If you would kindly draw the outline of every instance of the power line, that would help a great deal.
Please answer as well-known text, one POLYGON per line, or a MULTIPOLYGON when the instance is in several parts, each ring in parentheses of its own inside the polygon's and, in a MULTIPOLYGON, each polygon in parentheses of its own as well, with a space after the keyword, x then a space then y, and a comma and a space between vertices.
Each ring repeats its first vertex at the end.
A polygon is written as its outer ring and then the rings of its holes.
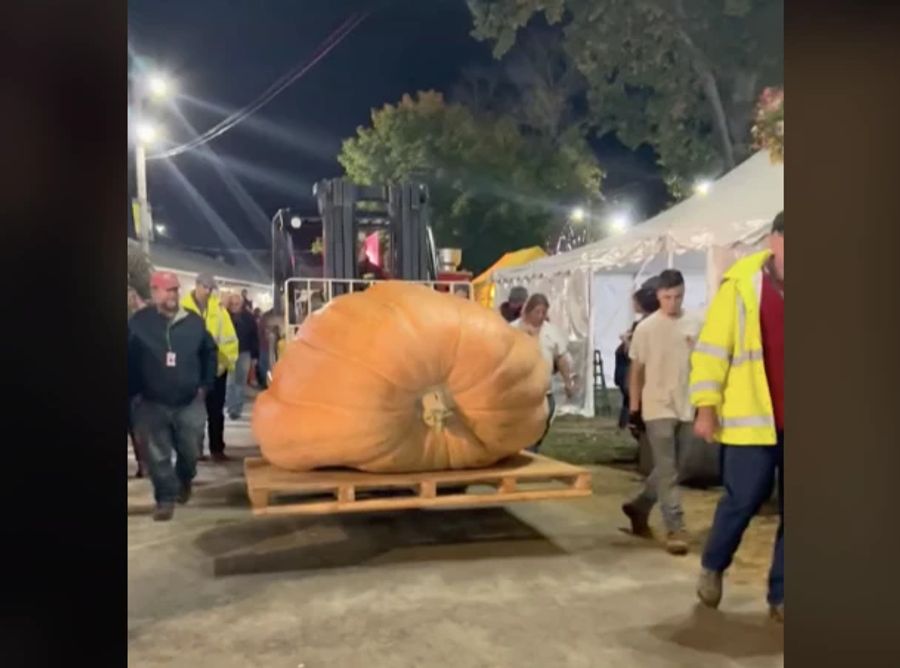
POLYGON ((303 76, 335 48, 369 16, 368 12, 364 14, 353 14, 330 35, 323 42, 314 52, 310 60, 277 80, 253 102, 234 113, 199 136, 183 144, 159 153, 148 156, 147 160, 156 160, 175 156, 198 147, 220 136, 244 120, 270 102, 279 94, 303 76))

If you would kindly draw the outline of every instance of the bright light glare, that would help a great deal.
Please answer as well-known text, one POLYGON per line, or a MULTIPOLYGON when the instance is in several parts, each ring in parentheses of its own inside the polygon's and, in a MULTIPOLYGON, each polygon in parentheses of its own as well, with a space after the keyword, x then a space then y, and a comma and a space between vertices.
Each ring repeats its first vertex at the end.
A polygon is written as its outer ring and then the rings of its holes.
POLYGON ((575 207, 571 212, 571 217, 572 221, 579 223, 584 221, 586 213, 582 207, 575 207))
POLYGON ((302 219, 297 216, 293 216, 290 220, 290 224, 293 229, 300 229, 302 225, 302 219))
POLYGON ((617 233, 624 232, 630 225, 630 220, 628 215, 624 213, 617 213, 612 216, 610 220, 610 225, 612 230, 617 233))
POLYGON ((171 84, 167 77, 160 73, 156 73, 148 77, 147 82, 147 87, 150 93, 154 98, 161 99, 168 97, 171 94, 172 88, 171 84))
POLYGON ((156 232, 161 235, 165 235, 167 231, 166 225, 164 224, 156 224, 155 227, 156 232))
POLYGON ((160 129, 155 124, 148 122, 141 122, 136 129, 136 135, 138 140, 143 144, 151 144, 157 141, 161 135, 160 129))
POLYGON ((696 194, 703 196, 707 195, 711 190, 713 185, 711 181, 707 180, 702 180, 695 183, 694 190, 696 194))

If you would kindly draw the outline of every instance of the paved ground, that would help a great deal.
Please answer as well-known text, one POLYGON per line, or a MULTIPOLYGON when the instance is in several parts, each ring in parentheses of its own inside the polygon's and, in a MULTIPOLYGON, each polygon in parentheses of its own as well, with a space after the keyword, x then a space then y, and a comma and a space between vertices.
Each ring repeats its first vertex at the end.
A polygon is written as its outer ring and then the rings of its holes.
MULTIPOLYGON (((693 593, 698 557, 668 557, 657 545, 624 534, 618 508, 623 496, 638 483, 631 472, 596 466, 594 497, 585 500, 520 504, 504 508, 360 515, 314 519, 252 519, 243 495, 239 463, 224 465, 202 464, 195 501, 166 525, 151 522, 149 483, 129 480, 129 665, 138 667, 371 668, 663 667, 783 666, 783 631, 767 620, 763 584, 775 519, 759 517, 739 557, 720 613, 697 609, 693 593)), ((698 548, 708 528, 713 493, 686 493, 686 515, 698 548)), ((234 455, 253 453, 247 422, 228 425, 227 440, 234 455)))

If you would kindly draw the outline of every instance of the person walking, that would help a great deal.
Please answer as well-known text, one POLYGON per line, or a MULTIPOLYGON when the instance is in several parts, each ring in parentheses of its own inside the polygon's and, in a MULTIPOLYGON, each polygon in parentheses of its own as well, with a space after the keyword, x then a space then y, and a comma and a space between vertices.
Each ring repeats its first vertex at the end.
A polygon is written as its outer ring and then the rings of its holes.
POLYGON ((522 309, 528 298, 528 290, 523 286, 515 286, 511 288, 507 301, 502 303, 500 307, 500 312, 503 318, 508 322, 513 323, 521 317, 522 309))
POLYGON ((234 373, 229 374, 226 389, 226 400, 225 405, 228 416, 231 420, 237 420, 241 417, 245 400, 245 389, 249 379, 251 369, 255 368, 259 358, 258 324, 251 311, 246 308, 246 303, 242 297, 237 295, 231 295, 228 300, 227 308, 238 339, 239 349, 239 354, 234 373))
POLYGON ((707 441, 721 443, 722 473, 725 491, 716 508, 712 527, 702 557, 702 568, 697 591, 698 597, 706 605, 715 609, 721 601, 723 574, 730 565, 747 526, 771 493, 777 473, 779 520, 768 584, 768 601, 772 618, 780 622, 784 620, 783 474, 784 420, 784 215, 782 211, 774 218, 768 249, 739 260, 728 272, 709 308, 707 321, 692 356, 691 401, 696 406, 695 433, 707 441))
MULTIPOLYGON (((231 318, 214 293, 218 287, 214 277, 209 274, 203 273, 197 276, 194 290, 183 298, 181 304, 183 308, 200 316, 203 320, 217 346, 218 358, 214 387, 206 394, 206 402, 210 458, 214 461, 223 462, 229 459, 225 453, 224 430, 225 417, 224 412, 228 373, 234 373, 239 354, 239 345, 231 318)), ((203 439, 201 434, 199 446, 201 460, 207 459, 203 454, 203 439)))
MULTIPOLYGON (((131 442, 136 464, 136 470, 135 477, 139 479, 144 477, 143 457, 142 452, 143 449, 136 431, 134 427, 134 409, 132 400, 129 396, 128 407, 128 436, 131 442)), ((146 306, 146 303, 134 287, 128 285, 128 318, 130 319, 133 315, 146 306)))
POLYGON ((667 269, 657 277, 658 310, 641 321, 634 331, 629 350, 631 364, 629 379, 630 422, 635 431, 645 428, 653 457, 653 469, 639 494, 621 507, 630 521, 633 533, 640 536, 650 536, 648 519, 653 506, 659 502, 667 533, 665 547, 671 555, 685 555, 688 551, 688 539, 685 531, 677 481, 678 450, 691 438, 693 413, 689 391, 690 353, 701 326, 699 319, 685 312, 682 306, 685 293, 684 278, 678 270, 667 269))
POLYGON ((144 448, 145 460, 153 486, 156 505, 153 517, 157 521, 166 521, 172 518, 176 501, 183 504, 190 500, 198 453, 198 447, 204 430, 206 415, 204 397, 214 385, 217 363, 217 348, 202 319, 179 305, 179 283, 176 276, 168 272, 155 272, 151 277, 152 304, 134 314, 128 322, 128 399, 133 400, 135 429, 144 448), (174 469, 172 462, 173 451, 176 457, 174 469))
MULTIPOLYGON (((575 387, 571 361, 567 351, 567 342, 564 335, 552 324, 548 321, 549 302, 545 295, 536 292, 529 297, 522 310, 522 317, 513 322, 512 326, 537 339, 543 359, 547 366, 550 379, 558 369, 563 379, 566 396, 570 398, 574 395, 575 387)), ((528 450, 536 453, 549 431, 555 415, 556 403, 552 390, 552 380, 551 386, 547 388, 548 416, 546 428, 540 440, 528 450)))
POLYGON ((632 296, 632 304, 635 316, 635 320, 629 330, 621 335, 621 342, 615 352, 614 384, 619 388, 622 395, 622 401, 618 424, 619 429, 624 429, 629 426, 630 404, 628 385, 628 378, 630 367, 630 359, 628 351, 634 331, 640 322, 659 308, 659 304, 656 294, 656 277, 647 280, 642 285, 632 296))

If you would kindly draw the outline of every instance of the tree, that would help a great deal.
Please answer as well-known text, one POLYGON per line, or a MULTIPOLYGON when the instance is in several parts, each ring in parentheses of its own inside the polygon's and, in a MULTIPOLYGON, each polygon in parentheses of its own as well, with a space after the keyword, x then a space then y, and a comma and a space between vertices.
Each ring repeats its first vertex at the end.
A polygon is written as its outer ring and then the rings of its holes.
POLYGON ((447 104, 441 94, 430 90, 372 112, 372 126, 358 129, 356 137, 345 140, 338 159, 351 179, 364 184, 417 179, 429 184, 431 196, 432 221, 438 245, 462 248, 465 265, 476 272, 487 267, 504 252, 525 246, 544 244, 553 225, 572 204, 598 195, 602 172, 586 146, 571 142, 558 146, 524 135, 514 120, 504 116, 480 116, 460 104, 447 104))
POLYGON ((142 299, 149 299, 150 295, 150 277, 152 270, 152 265, 150 259, 141 249, 131 242, 129 242, 127 248, 127 272, 128 270, 127 283, 128 287, 134 288, 142 299))
POLYGON ((750 131, 756 98, 763 87, 783 82, 783 0, 468 0, 474 21, 474 37, 494 41, 494 54, 499 58, 515 44, 518 33, 537 14, 542 13, 550 24, 563 23, 566 53, 587 81, 592 127, 602 133, 613 129, 621 141, 632 148, 646 142, 654 147, 670 187, 676 195, 700 175, 716 175, 742 161, 751 151, 750 131))
POLYGON ((532 27, 525 31, 518 43, 499 61, 492 67, 480 66, 464 70, 462 79, 455 88, 453 98, 477 113, 507 116, 516 122, 524 133, 557 145, 563 145, 585 136, 585 113, 579 107, 586 90, 586 81, 570 61, 564 49, 561 33, 557 30, 532 27))

